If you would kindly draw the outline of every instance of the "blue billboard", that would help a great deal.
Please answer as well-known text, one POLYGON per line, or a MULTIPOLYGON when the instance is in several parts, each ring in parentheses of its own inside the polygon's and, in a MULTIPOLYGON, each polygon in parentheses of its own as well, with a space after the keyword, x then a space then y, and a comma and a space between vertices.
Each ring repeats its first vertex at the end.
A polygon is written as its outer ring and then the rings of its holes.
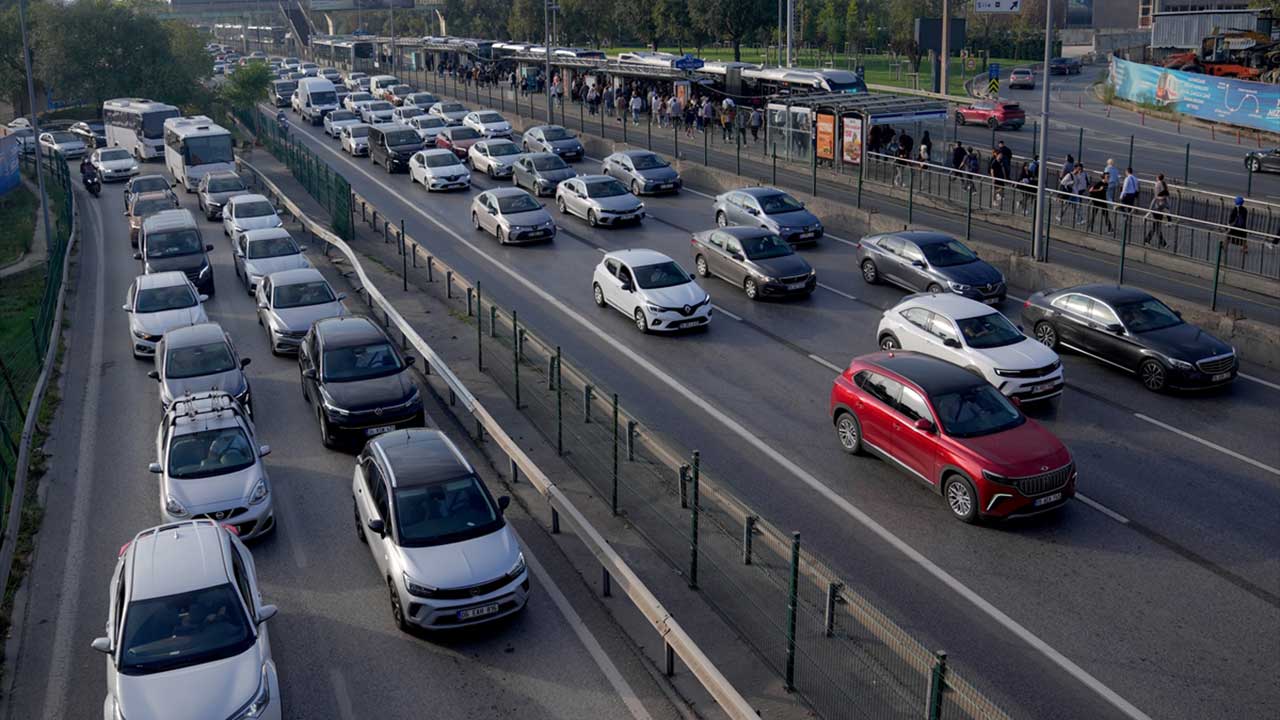
POLYGON ((1226 123, 1272 132, 1280 132, 1280 86, 1269 84, 1174 70, 1128 61, 1112 57, 1109 77, 1117 97, 1133 102, 1155 104, 1195 118, 1226 123))
POLYGON ((21 148, 18 138, 14 136, 0 137, 0 196, 5 195, 20 184, 19 169, 19 160, 21 148))

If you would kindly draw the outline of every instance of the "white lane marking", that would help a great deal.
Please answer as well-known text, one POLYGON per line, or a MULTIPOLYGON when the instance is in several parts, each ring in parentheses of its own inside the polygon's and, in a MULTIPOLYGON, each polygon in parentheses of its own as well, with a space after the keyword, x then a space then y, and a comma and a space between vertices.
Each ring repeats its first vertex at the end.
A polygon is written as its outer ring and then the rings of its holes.
POLYGON ((338 709, 339 716, 344 720, 356 720, 352 703, 344 676, 338 668, 335 667, 330 669, 329 673, 338 709))
POLYGON ((716 196, 709 194, 687 187, 683 189, 695 195, 709 199, 715 199, 716 196))
POLYGON ((1082 493, 1077 492, 1075 498, 1101 513, 1122 524, 1129 524, 1129 519, 1123 515, 1108 508, 1082 493))
POLYGON ((1007 298, 1015 301, 1016 302, 1020 302, 1025 303, 1027 299, 1011 294, 1006 293, 1007 298))
POLYGON ((101 419, 99 414, 100 386, 103 367, 104 323, 107 310, 105 282, 105 229, 99 202, 81 203, 91 209, 96 225, 90 232, 96 239, 95 277, 96 287, 93 328, 84 403, 80 415, 80 439, 76 467, 63 467, 63 473, 74 472, 75 477, 66 477, 63 481, 74 483, 75 493, 72 502, 68 543, 59 599, 49 672, 41 717, 54 718, 67 717, 67 686, 72 674, 72 657, 80 655, 72 649, 74 627, 73 616, 85 591, 81 578, 83 568, 88 559, 86 555, 87 533, 91 523, 87 516, 95 478, 95 456, 97 427, 101 419))
POLYGON ((586 625, 547 571, 528 549, 528 545, 521 541, 525 548, 526 562, 545 592, 551 599, 606 678, 622 700, 635 720, 652 720, 651 716, 638 697, 589 628, 586 625))
POLYGON ((1275 390, 1280 390, 1280 385, 1242 372, 1237 374, 1240 377, 1265 386, 1275 390))
POLYGON ((856 301, 857 297, 832 287, 823 283, 819 282, 817 286, 830 292, 848 299, 856 301))
MULTIPOLYGON (((758 438, 756 434, 674 378, 666 371, 637 353, 514 269, 503 263, 414 203, 406 201, 410 209, 533 294, 646 371, 659 381, 705 412, 762 454, 768 457, 835 506, 843 511, 958 595, 971 603, 1007 630, 1129 717, 1135 720, 1152 720, 1148 715, 960 581, 779 451, 758 438)), ((350 167, 398 198, 399 192, 361 167, 350 162, 350 167)), ((346 161, 338 152, 320 144, 332 154, 346 161)))
POLYGON ((838 373, 842 373, 844 369, 817 355, 813 354, 808 354, 807 357, 824 366, 838 373))
POLYGON ((825 237, 850 246, 855 248, 860 246, 860 243, 843 238, 830 233, 826 231, 825 237))
POLYGON ((741 322, 743 318, 725 309, 717 304, 712 303, 712 306, 715 310, 733 319, 741 322))
POLYGON ((1185 438, 1237 459, 1274 475, 1280 476, 1280 469, 1264 463, 1175 427, 1140 413, 1133 413, 1139 419, 1167 430, 1185 438))

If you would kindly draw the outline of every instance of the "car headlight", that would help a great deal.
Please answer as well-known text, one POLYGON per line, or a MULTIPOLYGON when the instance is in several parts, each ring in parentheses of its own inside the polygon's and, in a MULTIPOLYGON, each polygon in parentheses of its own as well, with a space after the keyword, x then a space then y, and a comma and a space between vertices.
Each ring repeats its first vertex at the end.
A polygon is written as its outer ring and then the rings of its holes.
POLYGON ((522 552, 519 552, 517 560, 507 574, 507 577, 514 578, 518 576, 526 570, 526 563, 525 558, 522 552))
POLYGON ((270 686, 268 665, 263 664, 261 674, 259 687, 251 699, 227 720, 250 720, 262 717, 265 713, 270 703, 270 686))
POLYGON ((1002 484, 1010 484, 1009 479, 1005 476, 994 473, 984 469, 982 471, 982 475, 984 479, 990 482, 1002 484))
POLYGON ((206 264, 199 270, 199 277, 203 278, 211 274, 211 265, 206 264))
POLYGON ((171 495, 166 495, 165 509, 168 513, 177 517, 185 517, 189 514, 184 505, 171 495))
POLYGON ((242 406, 247 407, 250 401, 250 390, 247 384, 241 392, 235 396, 236 399, 242 406))
POLYGON ((251 495, 250 500, 250 504, 259 504, 267 499, 269 493, 269 489, 265 478, 261 478, 255 486, 251 495))
POLYGON ((966 290, 969 290, 971 286, 966 284, 948 281, 948 285, 952 291, 958 292, 962 292, 966 290))
POLYGON ((134 329, 133 334, 136 338, 152 342, 156 342, 161 339, 161 335, 153 335, 134 329))
POLYGON ((1191 370, 1193 367, 1193 363, 1174 358, 1168 358, 1169 362, 1173 367, 1185 370, 1191 370))
POLYGON ((439 592, 437 588, 415 581, 406 573, 402 573, 402 577, 407 591, 411 594, 419 597, 430 598, 435 596, 439 592))
POLYGON ((281 220, 277 217, 275 222, 275 226, 273 227, 279 228, 283 227, 283 224, 281 220))
POLYGON ((651 303, 646 303, 646 306, 650 312, 663 312, 664 308, 658 305, 651 303))
POLYGON ((322 396, 322 403, 326 412, 330 414, 344 417, 350 414, 348 411, 333 404, 331 400, 326 396, 322 396))
POLYGON ((1009 369, 994 369, 995 374, 1004 377, 1013 377, 1018 375, 1021 371, 1009 369))

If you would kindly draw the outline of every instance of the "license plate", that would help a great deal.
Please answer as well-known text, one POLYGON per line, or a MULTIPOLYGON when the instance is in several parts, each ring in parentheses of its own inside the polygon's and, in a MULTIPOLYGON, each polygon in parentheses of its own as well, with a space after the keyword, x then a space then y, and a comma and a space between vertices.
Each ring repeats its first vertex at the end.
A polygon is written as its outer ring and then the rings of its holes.
POLYGON ((690 320, 688 321, 684 321, 679 324, 679 328, 683 328, 695 326, 701 324, 701 321, 697 320, 690 320))
POLYGON ((670 189, 674 186, 673 185, 672 183, 664 183, 660 185, 660 189, 667 190, 665 189, 670 189))
POLYGON ((801 233, 798 237, 801 239, 809 239, 815 236, 815 232, 804 232, 806 233, 801 233))
POLYGON ((1046 383, 1032 386, 1030 390, 1033 394, 1047 391, 1053 388, 1056 385, 1053 383, 1046 383))
POLYGON ((457 612, 458 619, 465 620, 481 617, 497 613, 500 608, 499 604, 494 603, 486 605, 462 610, 457 612))
POLYGON ((798 283, 787 284, 786 287, 789 290, 799 290, 803 289, 806 285, 806 284, 802 282, 798 283))
POLYGON ((1229 372, 1227 373, 1222 373, 1212 376, 1212 382, 1218 382, 1227 380, 1232 376, 1229 372))
POLYGON ((547 232, 543 230, 539 230, 537 231, 533 231, 526 234, 526 237, 532 238, 536 238, 544 236, 547 232))
POLYGON ((1039 498, 1034 501, 1033 506, 1037 507, 1046 505, 1061 500, 1062 496, 1062 493, 1054 493, 1049 495, 1039 498))
POLYGON ((984 298, 982 302, 989 305, 994 305, 998 304, 1000 300, 999 297, 992 297, 988 298, 984 298))
POLYGON ((395 425, 388 425, 365 429, 365 434, 368 436, 373 436, 390 432, 395 429, 395 425))

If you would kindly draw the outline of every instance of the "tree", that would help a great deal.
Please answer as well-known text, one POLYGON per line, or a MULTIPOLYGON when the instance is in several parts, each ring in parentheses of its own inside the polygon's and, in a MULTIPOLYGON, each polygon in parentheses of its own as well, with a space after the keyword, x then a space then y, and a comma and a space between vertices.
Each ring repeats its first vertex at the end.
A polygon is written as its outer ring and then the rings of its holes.
POLYGON ((251 110, 259 103, 267 99, 272 77, 269 67, 262 63, 250 63, 229 76, 226 83, 222 85, 220 93, 221 99, 234 109, 241 110, 251 110))
POLYGON ((514 40, 542 37, 544 33, 544 16, 542 3, 537 0, 513 0, 507 22, 508 37, 514 40))
POLYGON ((694 36, 692 25, 690 18, 688 0, 657 0, 653 3, 652 14, 658 33, 670 43, 676 44, 683 53, 687 44, 693 44, 694 36))
POLYGON ((658 24, 654 15, 654 0, 620 0, 614 3, 612 13, 615 27, 623 29, 626 34, 639 40, 656 51, 659 46, 659 37, 658 24))
MULTIPOLYGON (((27 96, 25 78, 25 66, 22 53, 22 42, 16 2, 0 12, 0 97, 11 101, 16 112, 24 114, 27 107, 27 96)), ((33 33, 31 13, 27 12, 28 34, 33 33)))
POLYGON ((772 22, 775 4, 770 0, 689 0, 691 18, 709 37, 727 39, 732 45, 735 61, 741 61, 741 44, 745 38, 756 33, 763 27, 772 22))
POLYGON ((866 28, 862 14, 859 0, 848 0, 843 21, 845 41, 849 44, 852 53, 860 53, 866 45, 867 37, 866 28))
POLYGON ((916 18, 940 17, 940 11, 935 0, 891 0, 888 16, 891 48, 895 51, 908 57, 914 72, 919 72, 922 55, 920 47, 915 41, 914 30, 916 18))
POLYGON ((841 0, 825 0, 817 19, 818 36, 828 49, 835 51, 843 50, 845 39, 844 31, 847 8, 841 0))

